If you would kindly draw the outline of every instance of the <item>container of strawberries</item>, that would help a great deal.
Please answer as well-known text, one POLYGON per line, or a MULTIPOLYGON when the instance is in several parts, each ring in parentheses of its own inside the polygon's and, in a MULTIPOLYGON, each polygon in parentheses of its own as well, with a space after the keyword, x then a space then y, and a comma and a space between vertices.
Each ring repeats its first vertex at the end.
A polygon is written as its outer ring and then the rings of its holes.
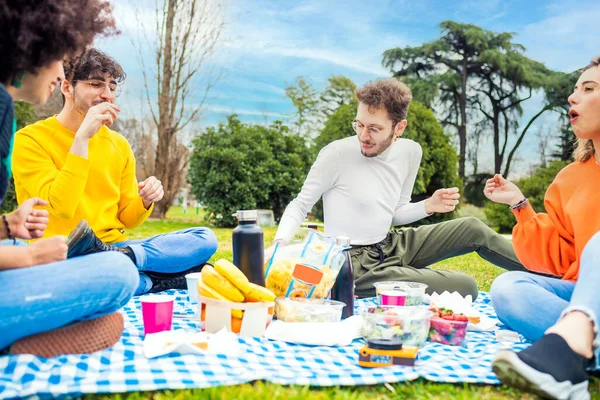
POLYGON ((430 319, 429 341, 443 344, 460 346, 464 340, 469 322, 468 317, 462 314, 455 314, 450 310, 442 308, 432 308, 430 309, 434 314, 430 319))

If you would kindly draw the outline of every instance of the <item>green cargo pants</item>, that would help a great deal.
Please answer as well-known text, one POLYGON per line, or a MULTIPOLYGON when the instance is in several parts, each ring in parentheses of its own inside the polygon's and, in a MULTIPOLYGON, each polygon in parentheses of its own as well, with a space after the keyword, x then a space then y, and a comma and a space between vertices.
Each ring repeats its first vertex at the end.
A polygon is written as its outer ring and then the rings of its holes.
POLYGON ((425 283, 429 286, 427 292, 457 291, 464 296, 471 294, 474 300, 478 294, 477 284, 474 278, 466 274, 457 272, 433 270, 426 267, 441 260, 475 251, 484 259, 504 269, 526 271, 515 255, 511 242, 495 232, 477 218, 468 217, 415 228, 403 228, 389 232, 385 239, 375 245, 353 246, 350 250, 354 273, 356 295, 360 297, 369 297, 375 295, 373 283, 384 281, 409 281, 425 283))

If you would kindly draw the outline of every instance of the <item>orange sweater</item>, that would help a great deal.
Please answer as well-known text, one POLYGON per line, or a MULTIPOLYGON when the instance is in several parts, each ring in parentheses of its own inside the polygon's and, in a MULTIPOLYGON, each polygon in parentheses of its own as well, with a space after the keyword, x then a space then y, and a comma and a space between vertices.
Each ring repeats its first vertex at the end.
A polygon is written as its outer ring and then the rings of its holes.
POLYGON ((576 162, 569 165, 559 172, 545 194, 545 206, 547 213, 536 213, 530 205, 519 211, 514 211, 518 223, 513 230, 513 243, 516 254, 527 269, 537 272, 547 273, 562 277, 565 280, 576 281, 579 274, 580 258, 585 245, 594 234, 600 230, 600 205, 598 189, 600 182, 600 166, 596 164, 595 160, 592 156, 586 163, 576 162))

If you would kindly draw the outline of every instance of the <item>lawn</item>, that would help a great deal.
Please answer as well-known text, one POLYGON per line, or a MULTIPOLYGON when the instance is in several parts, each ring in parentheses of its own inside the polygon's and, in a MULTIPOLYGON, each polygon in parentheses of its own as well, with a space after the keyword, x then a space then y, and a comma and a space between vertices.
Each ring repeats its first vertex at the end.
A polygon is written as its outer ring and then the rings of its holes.
MULTIPOLYGON (((173 399, 179 400, 199 398, 206 399, 326 399, 376 399, 399 398, 422 399, 531 399, 536 398, 503 386, 492 386, 465 384, 439 384, 423 380, 417 380, 411 382, 371 386, 319 388, 302 386, 285 386, 262 382, 257 382, 235 386, 200 389, 151 392, 140 392, 110 395, 91 395, 84 398, 95 399, 127 400, 150 399, 162 400, 173 399)), ((180 207, 173 207, 167 215, 167 221, 150 220, 134 231, 128 232, 129 238, 140 238, 202 224, 203 216, 202 210, 197 214, 195 208, 188 208, 188 213, 184 214, 180 207)), ((432 268, 462 271, 470 274, 476 278, 482 290, 488 291, 493 279, 503 271, 473 254, 464 256, 454 258, 435 264, 432 268)), ((219 249, 211 261, 222 258, 231 259, 231 229, 214 228, 219 241, 219 249)), ((600 379, 594 378, 590 386, 592 397, 600 399, 600 379)), ((276 228, 265 228, 265 243, 269 242, 273 239, 276 228)))

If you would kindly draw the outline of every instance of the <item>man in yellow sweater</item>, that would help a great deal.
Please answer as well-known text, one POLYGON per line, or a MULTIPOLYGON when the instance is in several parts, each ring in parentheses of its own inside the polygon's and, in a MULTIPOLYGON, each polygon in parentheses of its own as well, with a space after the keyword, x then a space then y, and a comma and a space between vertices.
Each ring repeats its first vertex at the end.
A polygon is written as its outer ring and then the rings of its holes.
POLYGON ((64 97, 64 106, 59 114, 26 127, 15 135, 13 166, 18 203, 32 197, 38 197, 48 201, 49 221, 44 237, 70 234, 69 258, 109 250, 122 252, 131 258, 140 271, 140 285, 136 293, 155 292, 172 288, 186 288, 184 274, 198 270, 216 252, 217 242, 214 233, 208 228, 198 227, 156 236, 148 239, 127 241, 123 230, 137 227, 151 214, 154 202, 162 200, 164 192, 161 182, 153 176, 140 183, 136 180, 135 159, 128 141, 110 128, 121 110, 114 102, 126 77, 121 67, 114 59, 95 49, 89 49, 82 56, 65 66, 65 78, 61 90, 64 97))

